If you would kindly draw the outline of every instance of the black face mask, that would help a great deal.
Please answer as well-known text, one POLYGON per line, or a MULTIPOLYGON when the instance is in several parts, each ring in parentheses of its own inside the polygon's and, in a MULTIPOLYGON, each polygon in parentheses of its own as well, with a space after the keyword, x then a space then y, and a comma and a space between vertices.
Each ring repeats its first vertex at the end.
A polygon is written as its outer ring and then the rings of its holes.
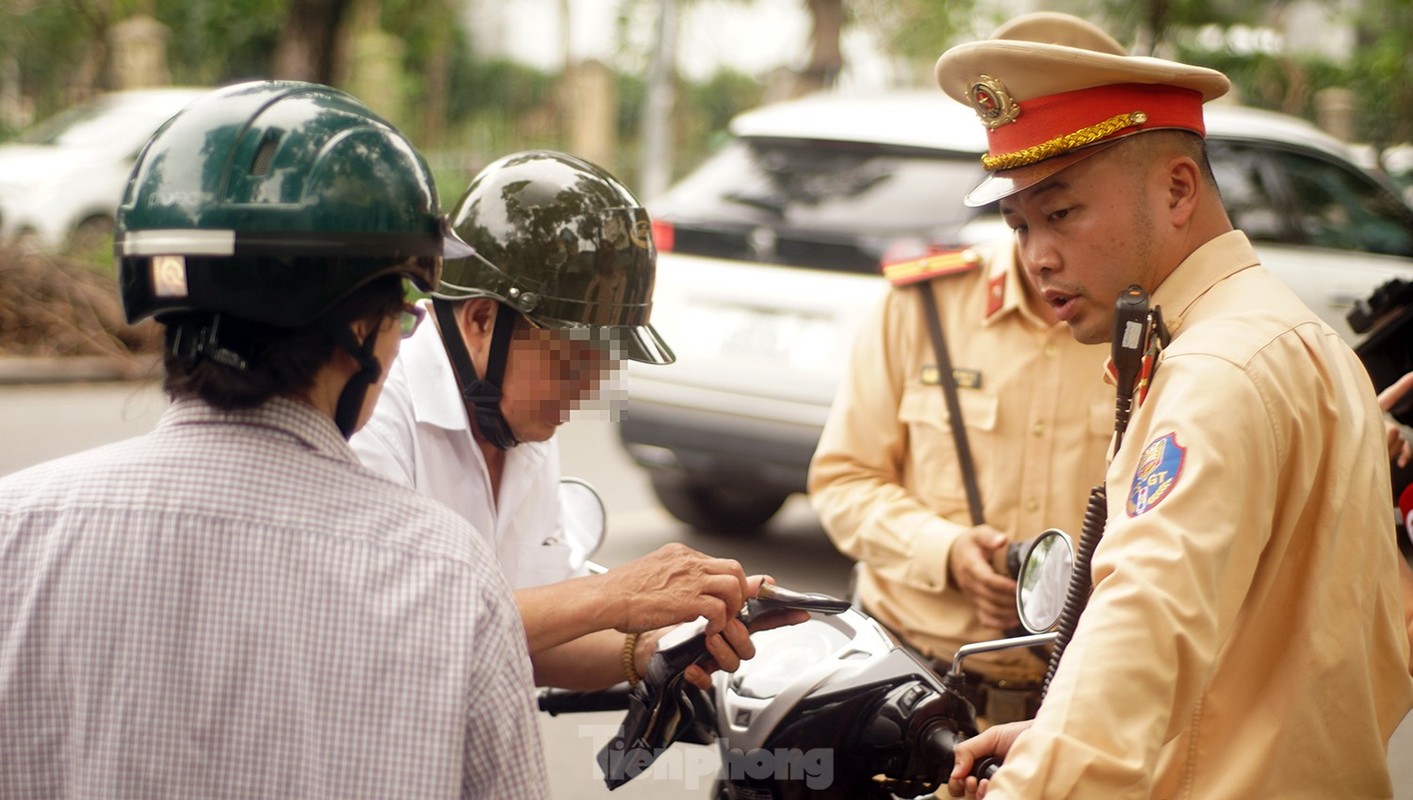
POLYGON ((479 376, 462 337, 455 318, 454 302, 433 298, 433 307, 438 323, 439 332, 460 387, 463 401, 478 430, 484 439, 499 449, 505 450, 519 443, 501 412, 502 382, 514 326, 519 313, 505 304, 499 305, 492 335, 485 378, 479 376))

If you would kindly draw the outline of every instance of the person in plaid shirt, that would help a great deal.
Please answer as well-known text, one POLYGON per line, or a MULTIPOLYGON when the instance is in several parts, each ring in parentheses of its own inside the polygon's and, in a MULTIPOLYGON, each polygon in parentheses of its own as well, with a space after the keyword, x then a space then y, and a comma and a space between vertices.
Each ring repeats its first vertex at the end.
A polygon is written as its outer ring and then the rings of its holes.
POLYGON ((154 315, 166 329, 165 387, 173 402, 151 434, 29 468, 0 483, 0 798, 444 797, 541 798, 548 793, 521 621, 493 554, 454 512, 361 466, 345 440, 367 419, 399 344, 421 317, 404 300, 404 278, 432 290, 440 280, 442 228, 432 176, 407 140, 354 98, 327 87, 291 81, 229 86, 195 102, 155 134, 137 163, 119 213, 115 247, 122 298, 130 322, 154 315))

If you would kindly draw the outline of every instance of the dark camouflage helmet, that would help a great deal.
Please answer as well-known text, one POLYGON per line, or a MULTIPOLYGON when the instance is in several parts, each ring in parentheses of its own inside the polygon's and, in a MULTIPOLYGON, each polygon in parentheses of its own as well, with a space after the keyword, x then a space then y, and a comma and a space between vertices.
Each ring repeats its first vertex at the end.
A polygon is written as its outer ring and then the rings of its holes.
POLYGON ((312 322, 346 296, 381 276, 401 274, 428 291, 438 284, 443 230, 434 182, 423 159, 397 130, 349 94, 326 86, 293 81, 260 81, 224 87, 198 99, 159 129, 138 158, 117 212, 115 246, 121 296, 130 323, 154 314, 215 312, 283 328, 312 322))
POLYGON ((552 151, 533 151, 508 155, 487 166, 472 181, 448 218, 452 231, 444 248, 445 272, 435 297, 450 300, 489 296, 526 316, 533 325, 549 328, 586 328, 611 340, 621 357, 647 363, 670 364, 675 356, 649 323, 656 258, 649 217, 634 196, 610 173, 580 158, 552 151))

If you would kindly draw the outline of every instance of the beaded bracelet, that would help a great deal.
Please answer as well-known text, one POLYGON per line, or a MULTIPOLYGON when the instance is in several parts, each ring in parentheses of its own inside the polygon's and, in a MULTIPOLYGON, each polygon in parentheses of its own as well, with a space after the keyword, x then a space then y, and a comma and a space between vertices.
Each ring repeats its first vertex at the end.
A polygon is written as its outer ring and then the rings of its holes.
POLYGON ((625 640, 621 656, 621 663, 624 675, 630 685, 630 689, 635 688, 642 681, 642 676, 638 674, 635 665, 635 649, 639 637, 639 633, 630 633, 625 636, 625 640))

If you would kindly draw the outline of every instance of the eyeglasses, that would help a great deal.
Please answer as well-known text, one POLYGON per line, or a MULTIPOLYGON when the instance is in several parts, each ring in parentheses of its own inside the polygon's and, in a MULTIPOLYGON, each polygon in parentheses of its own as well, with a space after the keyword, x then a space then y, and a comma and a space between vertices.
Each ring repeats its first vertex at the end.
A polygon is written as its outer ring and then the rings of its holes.
POLYGON ((401 337, 405 339, 411 337, 425 317, 425 309, 414 303, 404 302, 398 318, 401 337))

